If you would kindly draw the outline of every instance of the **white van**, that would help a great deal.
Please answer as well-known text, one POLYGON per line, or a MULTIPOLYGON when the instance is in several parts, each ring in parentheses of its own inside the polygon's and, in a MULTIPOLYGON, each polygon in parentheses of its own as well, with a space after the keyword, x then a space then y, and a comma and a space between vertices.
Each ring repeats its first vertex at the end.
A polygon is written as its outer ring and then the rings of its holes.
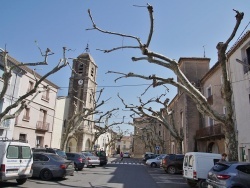
POLYGON ((221 159, 221 155, 219 154, 214 153, 194 152, 189 152, 185 154, 185 155, 183 163, 183 176, 186 180, 188 184, 191 187, 196 187, 194 186, 198 185, 198 187, 207 187, 206 179, 209 171, 215 164, 216 163, 221 159))
POLYGON ((0 182, 9 180, 16 179, 17 183, 19 184, 23 184, 26 182, 27 178, 32 176, 32 168, 33 160, 31 148, 29 144, 20 141, 0 140, 0 182))

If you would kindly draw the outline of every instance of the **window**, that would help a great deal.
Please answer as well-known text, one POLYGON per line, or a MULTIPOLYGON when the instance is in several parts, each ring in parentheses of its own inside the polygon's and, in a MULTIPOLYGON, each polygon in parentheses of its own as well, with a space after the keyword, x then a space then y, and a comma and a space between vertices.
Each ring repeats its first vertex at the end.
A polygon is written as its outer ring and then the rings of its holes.
POLYGON ((91 75, 93 78, 94 74, 94 68, 92 66, 91 71, 91 75))
POLYGON ((183 121, 183 112, 180 113, 181 119, 181 126, 182 128, 184 124, 183 121))
POLYGON ((161 131, 159 131, 159 136, 161 136, 161 131))
POLYGON ((189 157, 188 165, 189 167, 193 167, 194 161, 194 157, 195 156, 191 155, 189 157))
POLYGON ((214 120, 212 118, 208 117, 208 126, 212 126, 214 124, 214 120))
POLYGON ((242 172, 248 174, 250 174, 250 165, 240 165, 237 167, 235 168, 242 172))
POLYGON ((46 122, 47 112, 46 110, 40 109, 40 121, 45 122, 46 122))
POLYGON ((207 88, 207 97, 210 97, 212 94, 212 90, 211 86, 207 88))
POLYGON ((49 101, 49 94, 50 90, 48 86, 43 86, 44 91, 42 97, 43 100, 49 101))
POLYGON ((31 156, 31 152, 30 147, 26 146, 22 146, 20 147, 21 149, 21 154, 22 154, 21 158, 25 159, 29 159, 33 156, 31 156))
POLYGON ((19 151, 18 150, 18 146, 14 146, 10 145, 7 150, 7 156, 5 156, 9 159, 18 159, 18 155, 19 151))
POLYGON ((34 87, 34 82, 30 81, 29 82, 28 91, 27 92, 31 91, 34 87))
POLYGON ((1 64, 0 67, 0 75, 1 79, 4 73, 4 68, 1 64))
POLYGON ((244 63, 243 68, 243 72, 246 73, 250 70, 250 48, 249 46, 246 50, 246 58, 243 59, 244 63))
POLYGON ((2 112, 3 105, 4 101, 2 98, 0 101, 0 112, 2 112))
POLYGON ((81 63, 78 68, 78 73, 81 74, 83 73, 83 63, 81 63))
POLYGON ((37 136, 36 139, 36 147, 40 147, 43 146, 44 137, 40 136, 37 136))
POLYGON ((30 108, 26 107, 24 110, 24 114, 23 119, 25 121, 29 121, 30 119, 30 108))
POLYGON ((19 136, 19 140, 22 141, 26 141, 26 134, 20 134, 19 136))
POLYGON ((92 100, 92 94, 90 94, 90 98, 89 101, 91 104, 92 100))
POLYGON ((227 113, 227 109, 225 105, 223 108, 223 114, 226 114, 227 113))
POLYGON ((6 157, 9 159, 30 159, 32 157, 31 152, 31 151, 30 147, 26 146, 21 146, 9 145, 7 149, 7 153, 6 157))

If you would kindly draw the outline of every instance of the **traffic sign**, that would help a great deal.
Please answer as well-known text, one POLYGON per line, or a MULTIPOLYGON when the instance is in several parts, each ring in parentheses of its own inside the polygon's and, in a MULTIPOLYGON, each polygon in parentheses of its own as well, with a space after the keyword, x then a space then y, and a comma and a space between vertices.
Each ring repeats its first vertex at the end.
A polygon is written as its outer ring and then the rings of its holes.
POLYGON ((156 150, 160 150, 160 146, 156 146, 155 148, 156 150))

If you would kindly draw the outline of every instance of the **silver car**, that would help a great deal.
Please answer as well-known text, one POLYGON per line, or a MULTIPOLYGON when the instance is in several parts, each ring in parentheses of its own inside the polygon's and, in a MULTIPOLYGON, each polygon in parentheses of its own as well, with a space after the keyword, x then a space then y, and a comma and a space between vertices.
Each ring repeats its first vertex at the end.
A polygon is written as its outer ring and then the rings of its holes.
POLYGON ((223 188, 232 188, 236 187, 245 188, 249 188, 250 186, 250 163, 244 162, 218 162, 208 173, 207 180, 206 180, 208 184, 208 188, 218 188, 216 187, 223 188))
POLYGON ((93 167, 98 166, 100 165, 100 161, 99 157, 98 157, 93 154, 89 152, 82 152, 82 153, 86 159, 85 162, 85 163, 87 166, 87 167, 91 166, 93 167))
POLYGON ((161 160, 168 154, 161 154, 161 155, 157 157, 152 159, 148 159, 146 162, 146 165, 148 165, 155 168, 156 167, 160 167, 161 160))

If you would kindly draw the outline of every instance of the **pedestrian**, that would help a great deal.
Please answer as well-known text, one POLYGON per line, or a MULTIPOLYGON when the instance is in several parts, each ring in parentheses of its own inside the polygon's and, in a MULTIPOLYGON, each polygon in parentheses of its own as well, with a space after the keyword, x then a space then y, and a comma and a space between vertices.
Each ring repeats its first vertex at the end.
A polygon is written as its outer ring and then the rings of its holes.
POLYGON ((123 161, 123 154, 124 153, 120 152, 121 161, 123 161))
POLYGON ((223 153, 221 154, 222 158, 218 161, 221 162, 226 162, 227 154, 225 153, 223 153))

